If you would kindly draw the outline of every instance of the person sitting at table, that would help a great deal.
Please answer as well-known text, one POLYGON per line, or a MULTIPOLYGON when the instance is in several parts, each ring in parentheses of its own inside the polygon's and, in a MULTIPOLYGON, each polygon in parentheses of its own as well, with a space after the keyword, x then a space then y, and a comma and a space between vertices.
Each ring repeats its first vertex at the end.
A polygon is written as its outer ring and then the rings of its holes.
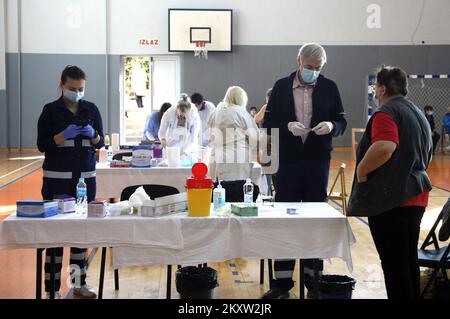
POLYGON ((256 144, 258 136, 258 128, 254 120, 246 108, 248 100, 247 94, 241 87, 235 86, 229 87, 223 100, 218 106, 216 110, 211 116, 208 122, 208 134, 212 144, 212 148, 210 160, 210 174, 213 179, 218 178, 222 180, 237 180, 251 178, 251 152, 256 144), (232 131, 234 134, 227 134, 232 131))
POLYGON ((176 106, 171 106, 162 116, 160 128, 158 134, 163 147, 179 147, 182 156, 186 156, 198 147, 198 138, 201 128, 201 121, 196 108, 192 106, 192 105, 187 94, 182 94, 181 99, 176 106))
POLYGON ((143 141, 150 140, 159 140, 158 132, 159 130, 162 117, 167 110, 172 106, 171 103, 166 102, 162 104, 159 111, 154 112, 150 114, 147 118, 146 123, 144 129, 143 141))
MULTIPOLYGON (((76 198, 76 186, 80 178, 84 178, 87 185, 87 202, 94 201, 96 194, 96 154, 95 150, 104 147, 104 141, 101 115, 96 105, 83 99, 86 85, 86 76, 83 70, 75 66, 67 66, 62 73, 60 83, 61 96, 57 100, 45 105, 38 120, 37 145, 40 152, 44 152, 42 195, 44 200, 53 200, 55 195, 70 195, 76 198)), ((71 248, 70 265, 71 281, 74 285, 74 294, 86 298, 95 298, 96 294, 93 288, 89 287, 86 282, 86 263, 85 259, 86 249, 82 248, 71 248)), ((63 248, 47 248, 46 252, 45 273, 45 290, 48 298, 50 294, 51 253, 55 252, 55 298, 60 298, 61 273, 63 253, 63 248)))

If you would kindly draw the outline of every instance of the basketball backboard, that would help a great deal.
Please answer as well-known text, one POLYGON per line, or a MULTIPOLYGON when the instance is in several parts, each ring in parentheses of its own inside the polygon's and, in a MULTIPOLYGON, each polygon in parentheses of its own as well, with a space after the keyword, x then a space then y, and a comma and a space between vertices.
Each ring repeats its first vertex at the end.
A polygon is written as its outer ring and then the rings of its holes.
POLYGON ((169 9, 169 52, 194 52, 200 42, 210 52, 232 52, 232 9, 169 9))

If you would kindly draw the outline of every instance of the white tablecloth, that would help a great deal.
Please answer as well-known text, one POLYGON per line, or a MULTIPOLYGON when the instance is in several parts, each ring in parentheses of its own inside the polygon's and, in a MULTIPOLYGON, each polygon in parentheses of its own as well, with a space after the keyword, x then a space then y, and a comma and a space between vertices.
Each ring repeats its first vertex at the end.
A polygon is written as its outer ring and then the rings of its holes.
POLYGON ((73 214, 56 216, 44 219, 18 218, 13 214, 0 223, 0 249, 64 247, 114 247, 112 263, 114 268, 150 264, 195 264, 203 262, 217 262, 237 258, 326 258, 339 257, 345 261, 350 271, 352 270, 351 245, 356 241, 347 219, 339 212, 326 203, 274 203, 274 207, 266 206, 259 207, 259 217, 222 217, 214 216, 199 218, 186 217, 186 213, 157 218, 132 216, 95 219, 73 214), (288 207, 297 208, 298 215, 289 215, 285 212, 288 207))
MULTIPOLYGON (((143 168, 110 168, 107 163, 97 163, 96 170, 96 178, 97 186, 96 197, 101 198, 119 198, 122 190, 127 187, 132 185, 155 184, 166 185, 175 187, 181 192, 185 192, 185 185, 187 177, 192 175, 190 167, 171 168, 165 167, 143 168)), ((262 188, 267 187, 266 180, 261 178, 261 166, 255 162, 252 171, 252 181, 262 188)))
POLYGON ((317 258, 326 259, 336 257, 343 259, 347 264, 349 271, 353 269, 351 253, 351 246, 356 240, 346 217, 326 203, 274 203, 275 207, 265 206, 259 207, 259 217, 242 217, 234 216, 229 218, 212 216, 205 218, 190 218, 183 216, 175 217, 182 220, 181 226, 184 246, 183 250, 158 248, 128 248, 118 247, 113 249, 113 255, 112 264, 114 268, 143 265, 155 263, 160 264, 196 264, 206 262, 217 262, 237 258, 253 259, 268 258, 317 258), (288 215, 285 210, 289 208, 297 208, 298 215, 288 215))
POLYGON ((12 215, 0 223, 0 249, 29 248, 72 247, 86 248, 91 247, 107 247, 128 246, 137 247, 141 246, 148 247, 161 247, 175 249, 184 249, 181 227, 181 220, 177 218, 149 218, 133 216, 108 217, 104 218, 86 218, 86 215, 73 214, 58 215, 47 218, 25 218, 12 215))

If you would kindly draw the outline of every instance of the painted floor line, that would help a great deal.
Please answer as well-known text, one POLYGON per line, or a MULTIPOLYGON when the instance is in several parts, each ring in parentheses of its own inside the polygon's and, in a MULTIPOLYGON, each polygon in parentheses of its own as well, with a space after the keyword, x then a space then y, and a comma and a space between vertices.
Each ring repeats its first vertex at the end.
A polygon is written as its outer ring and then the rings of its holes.
POLYGON ((43 161, 44 160, 40 159, 35 161, 34 161, 26 165, 12 171, 2 176, 0 176, 0 179, 2 179, 17 172, 22 170, 36 163, 43 161))
POLYGON ((5 184, 0 186, 0 190, 26 177, 36 172, 42 168, 40 167, 37 168, 31 171, 26 174, 19 177, 5 184))

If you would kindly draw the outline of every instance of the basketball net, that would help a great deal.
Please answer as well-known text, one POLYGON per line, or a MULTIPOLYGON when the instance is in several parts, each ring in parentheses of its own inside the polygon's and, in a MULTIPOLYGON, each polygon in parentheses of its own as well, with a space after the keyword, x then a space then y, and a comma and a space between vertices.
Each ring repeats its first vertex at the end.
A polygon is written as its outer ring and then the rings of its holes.
POLYGON ((197 58, 207 60, 208 58, 208 51, 206 47, 206 42, 204 42, 198 41, 200 42, 195 42, 194 55, 194 57, 199 57, 197 58))

